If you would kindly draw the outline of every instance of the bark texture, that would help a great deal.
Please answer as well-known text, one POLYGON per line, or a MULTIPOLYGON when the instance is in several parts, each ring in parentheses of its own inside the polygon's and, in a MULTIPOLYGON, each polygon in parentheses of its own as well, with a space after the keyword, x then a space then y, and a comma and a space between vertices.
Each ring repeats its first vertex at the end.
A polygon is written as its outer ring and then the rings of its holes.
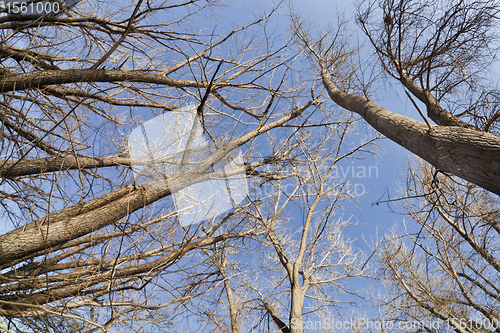
POLYGON ((110 157, 97 158, 86 158, 82 157, 78 158, 63 158, 65 157, 49 158, 29 159, 14 161, 4 160, 0 160, 0 177, 7 178, 32 175, 50 172, 85 169, 89 169, 116 166, 131 166, 131 161, 129 158, 116 156, 108 156, 110 157))
POLYGON ((143 207, 170 194, 170 189, 152 191, 148 191, 130 186, 125 186, 101 197, 54 213, 0 236, 0 265, 5 264, 28 255, 57 245, 98 230, 143 207))
POLYGON ((363 97, 343 92, 331 81, 327 73, 323 71, 322 76, 324 85, 333 101, 340 106, 361 116, 375 129, 386 137, 419 156, 441 171, 450 173, 479 186, 500 196, 500 138, 474 129, 452 126, 433 126, 429 128, 426 124, 392 112, 363 97))
POLYGON ((151 74, 142 70, 115 70, 93 69, 70 69, 66 70, 52 70, 34 71, 29 73, 12 75, 0 80, 0 93, 12 91, 30 90, 52 85, 56 85, 83 82, 131 82, 148 83, 164 85, 172 87, 206 87, 206 83, 187 80, 177 80, 166 77, 160 74, 151 74))

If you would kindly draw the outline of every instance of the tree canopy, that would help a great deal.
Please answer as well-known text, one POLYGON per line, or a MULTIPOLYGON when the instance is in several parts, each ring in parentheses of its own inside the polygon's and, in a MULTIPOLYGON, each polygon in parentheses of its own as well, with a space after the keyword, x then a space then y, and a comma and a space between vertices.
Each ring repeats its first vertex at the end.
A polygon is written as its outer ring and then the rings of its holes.
MULTIPOLYGON (((5 14, 0 19, 1 36, 2 156, 0 167, 4 232, 0 236, 0 315, 10 319, 9 325, 31 326, 31 330, 105 331, 123 329, 134 331, 157 330, 243 329, 268 325, 289 326, 289 322, 302 322, 305 297, 314 297, 331 307, 335 299, 322 297, 342 279, 363 275, 364 268, 356 259, 358 255, 340 232, 346 222, 332 208, 354 195, 331 175, 336 163, 358 153, 373 142, 369 139, 353 144, 347 140, 355 119, 322 108, 325 99, 313 75, 303 72, 302 55, 291 34, 274 36, 270 19, 277 11, 273 6, 260 13, 220 25, 219 19, 227 7, 212 1, 106 3, 101 1, 82 2, 55 15, 5 14), (130 136, 134 129, 140 129, 150 120, 181 112, 195 114, 188 141, 173 151, 181 156, 172 172, 142 182, 136 172, 169 164, 168 156, 134 156, 130 136), (194 224, 183 224, 181 216, 187 210, 220 203, 204 197, 190 207, 178 206, 176 195, 196 184, 206 186, 234 176, 249 180, 249 190, 244 200, 232 200, 233 208, 194 224), (291 214, 300 215, 302 222, 285 225, 291 214), (239 166, 235 170, 218 167, 233 162, 239 166), (208 144, 195 146, 197 136, 208 144), (258 269, 263 272, 253 277, 247 273, 258 269), (224 292, 227 302, 216 304, 224 292)), ((167 123, 154 140, 167 135, 167 123)), ((157 145, 146 138, 142 145, 157 145)))
POLYGON ((15 331, 150 331, 305 332, 314 320, 346 319, 342 307, 360 294, 357 287, 348 286, 352 278, 386 282, 386 297, 374 300, 380 319, 423 324, 428 331, 437 332, 429 323, 434 320, 447 321, 456 332, 477 332, 474 327, 460 325, 460 320, 481 322, 498 320, 498 227, 500 184, 499 94, 487 75, 496 60, 498 3, 491 1, 465 1, 385 0, 361 3, 355 20, 376 60, 368 63, 374 80, 363 81, 364 50, 353 41, 352 28, 341 20, 321 34, 282 3, 265 6, 253 14, 217 1, 135 1, 116 3, 92 0, 60 4, 57 13, 41 15, 10 13, 7 6, 0 17, 0 115, 1 127, 0 190, 2 221, 0 241, 0 327, 15 331), (335 169, 344 161, 364 158, 378 150, 374 144, 382 135, 426 160, 409 167, 406 188, 400 199, 419 232, 397 230, 382 237, 371 255, 361 253, 343 231, 352 221, 343 208, 360 194, 349 188, 349 180, 335 169), (423 122, 380 106, 372 86, 396 82, 420 114, 423 122), (366 122, 381 135, 360 135, 361 124, 366 122))

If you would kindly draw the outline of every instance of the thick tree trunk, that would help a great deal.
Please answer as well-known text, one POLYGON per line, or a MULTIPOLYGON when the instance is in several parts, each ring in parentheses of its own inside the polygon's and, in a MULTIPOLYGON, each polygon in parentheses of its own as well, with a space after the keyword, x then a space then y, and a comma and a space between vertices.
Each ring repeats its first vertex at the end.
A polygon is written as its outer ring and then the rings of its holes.
POLYGON ((304 304, 305 290, 297 284, 293 284, 291 291, 291 297, 290 320, 290 333, 303 333, 304 324, 303 323, 303 318, 302 313, 304 304))
POLYGON ((126 186, 101 197, 82 204, 78 204, 54 213, 0 236, 0 265, 4 264, 31 254, 85 235, 117 221, 121 218, 157 200, 170 194, 170 189, 149 191, 131 186, 126 186))
MULTIPOLYGON (((46 304, 54 301, 82 295, 82 290, 87 289, 112 279, 118 280, 124 278, 150 272, 161 267, 168 266, 174 263, 181 257, 191 250, 198 248, 202 248, 228 239, 237 238, 251 235, 251 231, 246 231, 237 233, 225 233, 221 235, 206 238, 196 241, 191 241, 180 247, 163 255, 158 259, 151 261, 145 259, 141 265, 116 267, 112 270, 109 270, 98 273, 77 275, 70 277, 65 285, 48 290, 42 289, 19 299, 18 295, 12 295, 8 292, 9 284, 3 286, 1 301, 15 301, 19 303, 32 304, 46 304)), ((3 305, 0 309, 0 315, 6 315, 14 317, 21 317, 22 313, 14 307, 3 305)), ((10 282, 13 280, 4 279, 3 282, 7 281, 10 282)))
POLYGON ((453 126, 433 126, 429 128, 426 124, 392 112, 363 97, 340 91, 330 79, 328 73, 322 72, 323 83, 333 101, 340 106, 361 116, 376 130, 388 138, 414 153, 428 162, 441 171, 450 173, 479 186, 500 196, 500 138, 477 130, 453 126))

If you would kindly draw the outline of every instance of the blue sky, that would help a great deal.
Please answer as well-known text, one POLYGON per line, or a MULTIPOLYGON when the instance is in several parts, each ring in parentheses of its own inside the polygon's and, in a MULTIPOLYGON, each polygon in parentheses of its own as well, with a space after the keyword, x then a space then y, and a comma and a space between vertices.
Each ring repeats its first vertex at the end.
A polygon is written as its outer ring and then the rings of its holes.
MULTIPOLYGON (((356 225, 349 226, 344 229, 344 235, 351 239, 355 239, 354 245, 359 248, 369 257, 371 249, 371 244, 388 232, 396 225, 399 231, 413 225, 407 216, 401 214, 401 209, 393 204, 383 203, 389 199, 399 198, 398 190, 400 186, 404 186, 408 163, 413 163, 417 159, 413 154, 387 139, 382 139, 377 142, 379 146, 374 152, 373 157, 361 160, 353 160, 349 162, 341 162, 338 167, 339 172, 344 172, 350 176, 353 169, 357 172, 361 170, 378 170, 371 174, 367 173, 365 177, 351 179, 352 186, 365 193, 358 198, 358 204, 352 201, 341 207, 344 220, 348 220, 356 225)), ((348 27, 363 45, 363 35, 354 22, 356 7, 355 2, 317 0, 307 1, 292 0, 292 4, 295 8, 296 12, 312 23, 312 27, 324 31, 330 24, 334 30, 338 18, 342 17, 349 22, 348 27)), ((412 118, 421 121, 422 119, 406 96, 402 87, 398 83, 381 80, 373 88, 377 89, 374 98, 377 103, 389 110, 412 118)), ((265 8, 269 8, 272 4, 263 5, 257 2, 232 2, 236 8, 247 8, 238 10, 230 9, 238 15, 229 16, 228 20, 235 22, 249 16, 249 12, 261 12, 265 8)), ((382 286, 373 280, 365 281, 358 280, 346 282, 346 287, 352 291, 364 289, 382 290, 382 286)), ((373 314, 364 302, 359 302, 360 309, 347 306, 343 315, 350 316, 356 309, 361 313, 373 314)), ((364 122, 358 129, 360 136, 372 137, 377 133, 364 122)), ((288 19, 282 10, 278 19, 278 30, 283 31, 288 28, 288 19)), ((361 55, 368 57, 372 51, 368 45, 364 45, 361 55)), ((370 70, 372 66, 368 61, 363 64, 370 70)))
MULTIPOLYGON (((350 165, 342 164, 344 171, 370 167, 375 165, 378 169, 378 177, 374 176, 354 179, 352 186, 365 194, 358 199, 359 207, 354 202, 348 207, 344 207, 346 219, 350 213, 359 226, 350 227, 347 231, 350 238, 356 238, 356 245, 368 251, 367 247, 363 238, 368 239, 377 232, 388 231, 394 224, 400 224, 403 220, 403 215, 393 213, 387 204, 374 205, 378 201, 398 197, 399 184, 404 185, 406 172, 408 163, 416 159, 414 155, 386 138, 378 141, 379 148, 375 152, 373 159, 358 160, 354 161, 350 165)), ((339 17, 349 22, 347 26, 363 46, 362 55, 368 57, 372 51, 363 39, 363 35, 354 22, 354 18, 356 10, 356 1, 350 1, 310 0, 312 1, 290 0, 291 5, 294 11, 304 17, 311 25, 313 29, 324 30, 330 26, 335 29, 339 17)), ((375 86, 377 92, 374 98, 378 104, 392 111, 421 121, 420 117, 400 86, 397 82, 380 81, 380 86, 375 86)), ((251 19, 251 13, 256 14, 272 9, 273 3, 269 3, 241 1, 231 1, 232 8, 225 8, 227 13, 220 14, 231 23, 242 24, 246 18, 251 19)), ((284 5, 272 22, 277 22, 276 29, 281 32, 287 31, 289 23, 284 5)), ((372 136, 376 133, 370 126, 365 125, 358 130, 372 136)), ((370 70, 372 66, 367 61, 365 65, 370 70)), ((396 208, 392 203, 390 208, 396 208)))
MULTIPOLYGON (((414 162, 416 158, 413 154, 400 146, 387 139, 383 139, 378 142, 380 148, 376 151, 373 159, 356 161, 351 165, 357 170, 363 167, 378 166, 378 177, 374 176, 354 179, 354 183, 366 190, 364 195, 359 198, 359 208, 353 204, 349 211, 360 225, 351 227, 346 230, 349 237, 357 239, 355 244, 368 252, 364 239, 368 240, 378 232, 379 236, 396 224, 402 224, 404 216, 393 212, 386 203, 375 204, 376 202, 398 197, 398 189, 404 185, 408 163, 414 162)), ((319 29, 324 29, 329 25, 334 27, 338 17, 342 17, 350 23, 348 25, 359 39, 361 44, 365 43, 363 52, 368 56, 371 50, 364 40, 361 32, 355 24, 353 19, 357 9, 355 1, 341 1, 313 0, 309 1, 291 0, 297 12, 312 22, 313 26, 319 29)), ((405 95, 403 89, 395 82, 384 82, 383 86, 377 88, 375 99, 377 103, 391 111, 420 120, 419 116, 411 103, 405 95)), ((364 129, 369 133, 376 133, 367 124, 364 129)), ((392 203, 390 208, 397 209, 392 203)))
MULTIPOLYGON (((357 173, 362 170, 368 170, 365 177, 358 177, 353 179, 353 185, 364 193, 359 199, 359 207, 353 201, 344 207, 344 218, 353 217, 352 222, 357 222, 359 225, 348 227, 345 231, 348 237, 356 239, 355 245, 368 252, 370 248, 365 244, 365 240, 369 242, 371 238, 382 235, 384 231, 388 231, 393 225, 402 223, 404 216, 391 212, 387 204, 373 205, 378 201, 397 197, 398 183, 404 184, 407 162, 414 160, 413 155, 389 140, 383 139, 378 142, 379 146, 373 158, 362 160, 355 160, 350 163, 342 163, 339 167, 339 172, 352 174, 353 169, 357 173), (370 170, 377 170, 370 173, 370 170)), ((315 0, 305 2, 295 0, 294 5, 299 13, 310 19, 317 28, 325 28, 330 24, 335 25, 339 12, 344 12, 346 19, 353 23, 349 25, 358 36, 362 38, 361 34, 352 21, 356 7, 352 2, 315 0)), ((393 87, 388 85, 376 95, 376 102, 392 111, 418 119, 418 115, 402 90, 394 83, 393 87)), ((257 11, 264 7, 253 3, 242 3, 242 6, 257 11)), ((366 125, 359 130, 365 131, 373 136, 374 131, 366 125)), ((236 22, 243 17, 231 17, 231 19, 236 22)), ((286 25, 286 20, 284 16, 279 19, 286 25)), ((246 15, 245 10, 239 10, 240 15, 246 15)))

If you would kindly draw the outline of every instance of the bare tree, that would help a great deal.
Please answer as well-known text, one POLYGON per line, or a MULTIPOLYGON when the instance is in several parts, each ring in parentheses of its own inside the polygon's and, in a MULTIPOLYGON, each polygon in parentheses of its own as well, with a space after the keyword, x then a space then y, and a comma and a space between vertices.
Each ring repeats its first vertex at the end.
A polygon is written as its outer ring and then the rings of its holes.
POLYGON ((406 205, 408 214, 418 223, 416 228, 409 222, 403 236, 396 230, 382 242, 381 260, 382 264, 381 273, 383 278, 388 281, 386 302, 382 306, 386 310, 385 315, 399 326, 413 331, 424 330, 431 332, 447 331, 466 332, 498 332, 500 325, 498 293, 499 287, 497 278, 499 270, 498 236, 500 231, 498 227, 499 203, 497 198, 473 185, 459 184, 456 180, 442 175, 438 175, 427 165, 423 162, 415 166, 409 179, 407 195, 417 199, 408 199, 406 205))
POLYGON ((179 223, 180 212, 169 196, 194 184, 232 176, 214 167, 237 149, 243 150, 244 173, 270 181, 281 180, 294 175, 291 165, 302 155, 300 145, 291 145, 290 140, 300 128, 334 126, 316 115, 322 102, 306 84, 291 84, 295 55, 286 38, 260 38, 267 33, 266 23, 275 8, 242 26, 217 27, 210 21, 223 6, 214 1, 143 2, 106 4, 99 1, 88 1, 71 8, 61 7, 61 15, 3 15, 0 20, 2 78, 0 76, 2 137, 0 166, 3 231, 0 237, 0 315, 9 318, 24 317, 23 325, 57 326, 61 318, 73 331, 106 330, 115 325, 136 331, 150 324, 171 328, 181 310, 189 314, 188 301, 216 289, 221 282, 212 268, 224 276, 224 261, 207 261, 206 249, 227 241, 263 235, 266 231, 254 216, 259 204, 259 199, 243 201, 240 206, 200 224, 182 227, 179 223), (187 168, 188 153, 184 152, 180 167, 166 179, 156 180, 157 186, 148 187, 135 182, 131 167, 136 163, 126 144, 130 130, 149 119, 190 105, 194 106, 204 136, 210 140, 208 155, 187 168))
POLYGON ((355 195, 349 188, 347 181, 337 174, 337 166, 345 160, 360 156, 360 152, 369 147, 374 140, 368 140, 353 146, 348 134, 357 122, 330 111, 327 117, 345 121, 330 129, 325 128, 319 131, 321 139, 308 133, 307 127, 298 130, 293 145, 300 146, 301 158, 295 160, 294 166, 298 173, 296 177, 279 180, 271 184, 266 181, 262 188, 264 202, 248 206, 248 221, 254 221, 265 232, 257 237, 214 245, 206 254, 218 271, 222 281, 216 296, 217 302, 201 301, 194 312, 201 314, 210 313, 203 318, 219 331, 242 332, 256 330, 264 332, 302 332, 314 329, 327 332, 335 330, 335 323, 347 320, 338 313, 345 312, 346 299, 355 300, 355 291, 345 287, 348 280, 368 276, 365 259, 343 232, 344 227, 352 223, 348 217, 343 215, 342 207, 345 202, 355 195))
POLYGON ((423 162, 410 168, 407 187, 403 195, 410 220, 380 241, 381 276, 387 283, 382 303, 378 303, 379 319, 390 322, 394 331, 429 332, 500 332, 498 293, 499 256, 498 251, 498 221, 500 186, 500 141, 498 137, 498 92, 488 73, 495 63, 496 32, 499 7, 496 1, 447 1, 439 2, 406 0, 363 2, 358 12, 357 21, 374 50, 384 80, 398 82, 424 121, 417 121, 379 106, 369 88, 374 82, 368 84, 357 81, 360 70, 347 44, 340 44, 335 33, 329 32, 314 39, 302 21, 296 19, 293 26, 295 33, 314 64, 331 99, 338 105, 359 115, 377 131, 420 157, 433 166, 423 162), (426 106, 427 116, 420 111, 421 104, 426 106), (344 67, 350 60, 355 70, 344 67))
POLYGON ((437 125, 432 125, 420 111, 424 123, 380 107, 365 88, 357 90, 347 84, 348 79, 338 67, 338 45, 328 44, 327 40, 335 40, 330 36, 324 36, 315 40, 308 37, 301 25, 296 23, 295 30, 304 45, 305 51, 310 54, 322 78, 325 88, 333 101, 340 106, 361 116, 376 130, 388 138, 419 156, 440 170, 460 177, 500 196, 500 140, 498 136, 498 113, 496 93, 483 78, 494 59, 495 49, 496 24, 499 10, 498 3, 494 1, 405 1, 385 1, 363 2, 357 17, 357 21, 374 49, 380 66, 389 79, 394 79, 402 85, 414 105, 418 108, 413 96, 427 107, 427 116, 437 125), (464 96, 470 103, 464 102, 464 96))

